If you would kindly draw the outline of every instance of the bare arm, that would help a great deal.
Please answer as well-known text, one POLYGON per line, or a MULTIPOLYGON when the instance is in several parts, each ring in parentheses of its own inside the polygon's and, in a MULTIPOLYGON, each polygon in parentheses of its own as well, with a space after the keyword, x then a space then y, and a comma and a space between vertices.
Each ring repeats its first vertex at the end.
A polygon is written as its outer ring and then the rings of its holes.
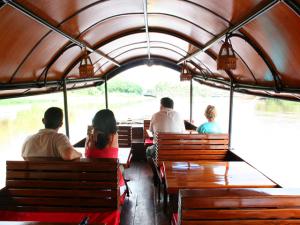
POLYGON ((71 160, 80 158, 82 155, 80 152, 76 151, 70 143, 68 137, 62 134, 58 134, 58 135, 55 141, 56 147, 59 153, 61 158, 65 160, 71 160))
POLYGON ((118 139, 118 133, 112 135, 112 140, 111 147, 118 148, 119 148, 118 139))
POLYGON ((75 148, 70 147, 66 149, 61 153, 61 157, 65 160, 72 160, 80 158, 82 155, 82 154, 74 149, 75 148))

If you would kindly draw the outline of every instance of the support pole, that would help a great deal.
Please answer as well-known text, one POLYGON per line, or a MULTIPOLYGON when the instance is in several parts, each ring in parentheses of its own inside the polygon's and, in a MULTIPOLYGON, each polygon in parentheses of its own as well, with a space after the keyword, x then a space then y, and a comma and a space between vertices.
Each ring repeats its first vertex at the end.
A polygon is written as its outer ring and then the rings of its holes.
POLYGON ((193 111, 193 81, 191 78, 190 83, 190 123, 192 123, 193 111))
POLYGON ((233 83, 231 80, 230 94, 230 98, 229 113, 229 124, 228 128, 229 140, 229 149, 231 148, 231 144, 232 128, 232 123, 233 107, 233 101, 234 87, 233 83))
POLYGON ((69 130, 69 126, 68 111, 67 93, 66 82, 65 78, 63 81, 63 91, 64 103, 64 107, 65 123, 66 134, 70 139, 69 130))
POLYGON ((105 75, 105 99, 106 109, 108 109, 108 97, 107 84, 107 75, 105 75))

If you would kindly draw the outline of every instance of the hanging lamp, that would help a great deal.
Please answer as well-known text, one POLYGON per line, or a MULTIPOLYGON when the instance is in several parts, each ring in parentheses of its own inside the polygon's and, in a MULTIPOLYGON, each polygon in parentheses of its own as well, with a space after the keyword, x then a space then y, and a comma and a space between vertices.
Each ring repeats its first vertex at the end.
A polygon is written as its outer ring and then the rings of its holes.
POLYGON ((79 72, 80 78, 94 77, 94 68, 91 59, 88 54, 87 50, 84 48, 82 57, 79 68, 79 72))
POLYGON ((236 69, 236 63, 237 59, 234 51, 230 40, 229 40, 228 36, 226 36, 225 41, 222 45, 219 52, 217 60, 217 69, 220 70, 232 70, 236 69))
POLYGON ((181 68, 180 81, 188 81, 192 80, 192 76, 193 77, 187 65, 186 61, 184 61, 181 68))

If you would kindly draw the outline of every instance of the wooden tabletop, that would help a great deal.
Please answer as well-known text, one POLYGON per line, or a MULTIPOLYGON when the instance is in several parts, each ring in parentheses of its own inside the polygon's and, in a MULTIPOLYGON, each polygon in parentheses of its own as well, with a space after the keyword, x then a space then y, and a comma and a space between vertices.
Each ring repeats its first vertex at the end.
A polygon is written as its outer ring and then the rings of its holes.
POLYGON ((213 161, 196 161, 192 162, 164 162, 166 179, 167 192, 170 194, 174 194, 178 193, 179 189, 187 189, 210 188, 263 188, 276 187, 277 185, 257 170, 245 162, 241 161, 215 162, 213 161))
MULTIPOLYGON (((127 166, 129 163, 131 156, 131 148, 125 148, 121 147, 123 148, 119 148, 118 152, 118 156, 119 162, 122 166, 123 165, 127 166)), ((82 153, 82 157, 85 158, 85 148, 83 147, 75 147, 76 150, 82 153)))
POLYGON ((123 148, 119 148, 118 152, 118 156, 119 162, 121 165, 128 166, 129 162, 130 164, 131 152, 131 148, 125 148, 121 147, 123 148))

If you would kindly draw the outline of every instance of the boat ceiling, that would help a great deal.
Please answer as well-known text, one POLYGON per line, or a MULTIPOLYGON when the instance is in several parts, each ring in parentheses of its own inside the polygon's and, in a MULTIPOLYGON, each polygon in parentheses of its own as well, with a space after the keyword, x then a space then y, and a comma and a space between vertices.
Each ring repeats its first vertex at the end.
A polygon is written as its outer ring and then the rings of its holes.
POLYGON ((64 85, 69 89, 89 87, 103 84, 105 79, 109 79, 127 69, 140 65, 163 65, 180 71, 184 62, 193 74, 193 79, 202 84, 225 89, 232 87, 238 92, 294 100, 300 100, 300 0, 178 0, 22 0, 0 0, 0 99, 61 91, 64 85), (229 37, 238 58, 237 69, 230 71, 217 70, 216 60, 225 36, 229 37), (80 78, 78 68, 82 58, 84 48, 86 48, 93 63, 95 76, 80 78))

